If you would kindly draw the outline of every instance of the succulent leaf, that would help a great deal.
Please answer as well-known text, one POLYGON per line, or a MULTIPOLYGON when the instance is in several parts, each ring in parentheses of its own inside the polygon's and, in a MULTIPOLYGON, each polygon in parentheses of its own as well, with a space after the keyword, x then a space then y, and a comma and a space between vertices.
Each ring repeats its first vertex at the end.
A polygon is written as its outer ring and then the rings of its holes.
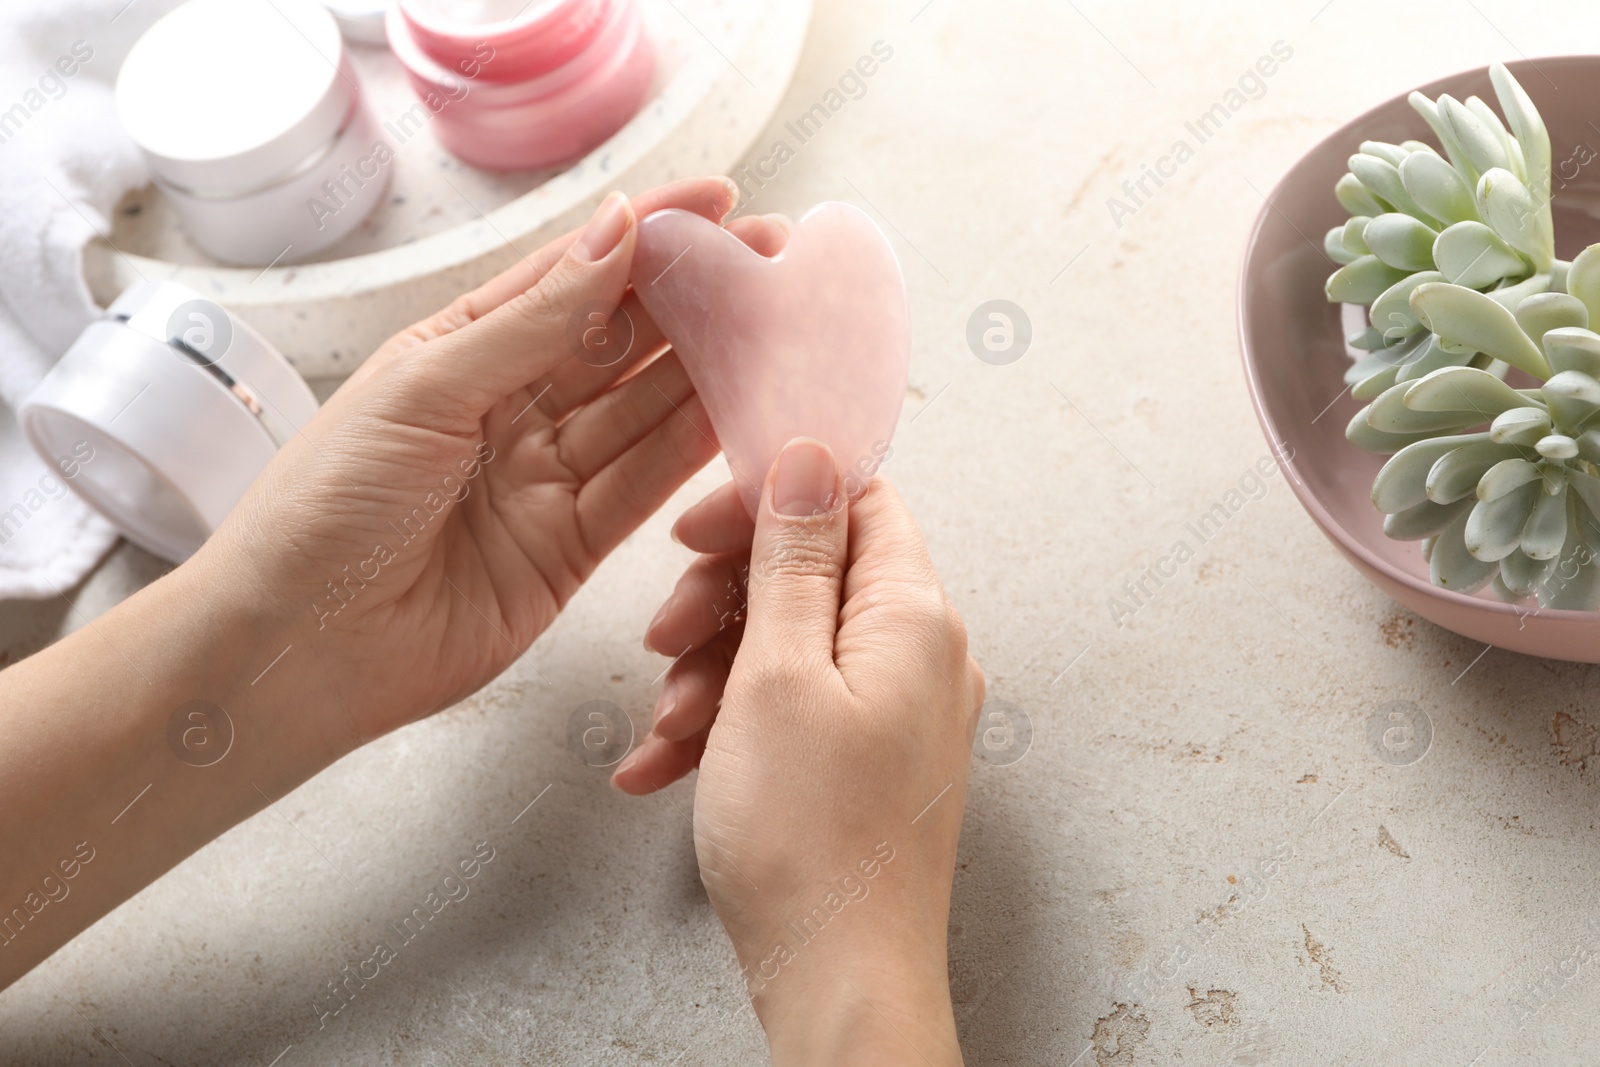
POLYGON ((1460 446, 1448 452, 1434 463, 1426 478, 1425 489, 1427 498, 1441 504, 1449 503, 1473 493, 1480 479, 1497 463, 1506 458, 1514 458, 1518 453, 1514 447, 1491 442, 1482 442, 1460 446))
POLYGON ((1424 339, 1416 354, 1402 363, 1396 381, 1400 382, 1415 381, 1437 370, 1447 367, 1464 365, 1471 355, 1465 357, 1461 354, 1449 351, 1439 344, 1437 337, 1429 332, 1419 335, 1424 339))
POLYGON ((1542 339, 1552 369, 1558 373, 1569 370, 1580 371, 1592 377, 1600 378, 1600 335, 1585 328, 1571 327, 1558 327, 1544 332, 1542 339))
POLYGON ((1592 514, 1600 514, 1600 479, 1575 468, 1568 467, 1568 484, 1592 514))
POLYGON ((1438 234, 1431 251, 1432 258, 1445 281, 1475 289, 1481 289, 1506 277, 1519 276, 1527 272, 1528 265, 1521 255, 1494 232, 1489 226, 1477 221, 1469 220, 1455 223, 1438 234))
POLYGON ((1542 605, 1551 609, 1591 611, 1600 606, 1600 561, 1592 552, 1570 550, 1539 590, 1542 605))
POLYGON ((1358 256, 1347 251, 1343 242, 1343 227, 1337 226, 1330 229, 1326 234, 1324 239, 1323 250, 1330 260, 1341 265, 1347 264, 1354 261, 1358 256))
POLYGON ((1348 160, 1350 172, 1355 175, 1366 188, 1383 200, 1393 205, 1393 210, 1408 214, 1438 228, 1441 224, 1418 205, 1405 189, 1397 168, 1389 162, 1370 155, 1356 154, 1348 160))
POLYGON ((1513 313, 1527 297, 1551 291, 1554 288, 1559 290, 1559 286, 1554 286, 1555 276, 1553 272, 1542 272, 1530 276, 1510 285, 1487 291, 1483 294, 1513 313))
POLYGON ((1388 348, 1390 344, 1381 332, 1369 326, 1358 333, 1352 334, 1346 339, 1346 343, 1353 348, 1369 352, 1373 352, 1388 348))
POLYGON ((1529 257, 1538 271, 1548 271, 1554 260, 1553 240, 1547 240, 1538 222, 1539 210, 1532 194, 1525 184, 1507 169, 1495 168, 1483 174, 1476 189, 1478 203, 1484 219, 1507 243, 1529 257))
POLYGON ((1470 367, 1451 367, 1436 371, 1408 385, 1403 395, 1403 406, 1415 412, 1461 412, 1479 422, 1489 422, 1506 411, 1527 406, 1527 398, 1497 377, 1483 370, 1470 367))
POLYGON ((1503 412, 1493 420, 1489 433, 1490 439, 1498 443, 1530 447, 1549 433, 1552 425, 1549 414, 1543 407, 1528 406, 1509 409, 1503 412))
MULTIPOLYGON (((1549 292, 1531 296, 1521 302, 1514 312, 1518 323, 1536 344, 1543 344, 1545 336, 1551 330, 1574 329, 1587 334, 1588 316, 1586 306, 1576 298, 1564 293, 1549 292)), ((1556 365, 1554 356, 1546 346, 1546 353, 1553 370, 1569 369, 1556 365)), ((1600 346, 1600 336, 1594 336, 1596 343, 1600 346)))
MULTIPOLYGON (((1507 556, 1521 544, 1523 530, 1535 508, 1536 500, 1543 496, 1537 483, 1529 483, 1491 500, 1480 500, 1473 506, 1463 530, 1464 541, 1468 552, 1479 560, 1497 562, 1507 556)), ((1563 499, 1562 520, 1565 516, 1563 499)))
POLYGON ((1393 344, 1422 329, 1422 325, 1413 312, 1410 303, 1411 294, 1420 285, 1444 280, 1438 271, 1420 270, 1403 278, 1387 289, 1372 302, 1369 312, 1372 328, 1381 332, 1383 338, 1393 344))
POLYGON ((1345 173, 1335 185, 1335 195, 1343 207, 1353 215, 1372 217, 1390 211, 1391 207, 1366 188, 1354 174, 1345 173))
POLYGON ((1465 106, 1499 142, 1508 161, 1507 168, 1522 181, 1526 179, 1525 161, 1521 149, 1499 118, 1483 100, 1476 96, 1470 96, 1464 102, 1465 106))
POLYGON ((1398 167, 1405 190, 1428 213, 1445 222, 1478 221, 1480 217, 1473 192, 1456 168, 1435 153, 1413 152, 1398 167))
POLYGON ((1452 408, 1440 411, 1416 410, 1406 404, 1406 393, 1420 383, 1398 383, 1387 390, 1371 403, 1366 410, 1367 421, 1373 428, 1386 433, 1397 434, 1428 432, 1455 431, 1489 421, 1489 416, 1480 415, 1476 410, 1452 408))
POLYGON ((1359 401, 1368 402, 1374 400, 1397 383, 1400 370, 1400 364, 1387 364, 1377 360, 1373 366, 1364 361, 1360 364, 1353 365, 1345 380, 1351 383, 1351 397, 1359 401))
POLYGON ((1521 552, 1534 561, 1552 560, 1559 556, 1567 540, 1569 520, 1566 486, 1556 494, 1540 493, 1520 534, 1521 552))
POLYGON ((1375 429, 1366 420, 1367 408, 1363 408, 1354 416, 1346 427, 1345 436, 1350 443, 1366 452, 1383 455, 1395 454, 1413 443, 1439 439, 1437 431, 1402 434, 1389 433, 1375 429))
MULTIPOLYGON (((1570 436, 1575 436, 1590 418, 1600 412, 1600 381, 1581 371, 1569 370, 1557 373, 1544 383, 1540 390, 1551 413, 1553 424, 1558 432, 1570 431, 1570 436)), ((1558 458, 1571 458, 1578 454, 1574 442, 1570 456, 1561 456, 1558 458)))
MULTIPOLYGON (((1521 329, 1511 312, 1490 297, 1467 288, 1446 283, 1422 285, 1412 295, 1412 307, 1420 321, 1444 340, 1471 347, 1542 379, 1549 376, 1550 369, 1543 353, 1521 329)), ((1334 274, 1354 269, 1356 263, 1334 274)))
POLYGON ((1459 515, 1473 507, 1475 501, 1469 497, 1448 505, 1441 505, 1425 500, 1421 503, 1402 511, 1387 515, 1384 520, 1383 528, 1386 536, 1398 540, 1418 540, 1436 536, 1446 529, 1459 515))
POLYGON ((1369 140, 1361 143, 1359 148, 1362 153, 1385 160, 1398 168, 1405 158, 1409 155, 1409 151, 1400 146, 1389 143, 1369 140))
POLYGON ((1552 152, 1549 135, 1541 116, 1522 87, 1502 64, 1495 64, 1489 72, 1499 103, 1524 158, 1526 169, 1524 177, 1527 185, 1540 199, 1539 209, 1541 230, 1547 235, 1546 240, 1553 246, 1553 223, 1551 213, 1552 152))
POLYGON ((1341 239, 1346 253, 1358 258, 1372 253, 1372 249, 1368 245, 1364 238, 1364 231, 1372 219, 1366 216, 1353 216, 1345 224, 1342 230, 1341 239))
POLYGON ((1500 141, 1464 104, 1448 95, 1441 95, 1437 102, 1441 120, 1447 125, 1467 160, 1479 175, 1496 168, 1507 169, 1510 162, 1500 141))
POLYGON ((1329 301, 1367 305, 1371 303, 1386 290, 1406 276, 1406 272, 1387 265, 1374 255, 1366 255, 1339 269, 1330 276, 1326 285, 1326 291, 1329 301))
POLYGON ((1390 266, 1407 271, 1431 271, 1434 265, 1432 251, 1439 232, 1408 214, 1393 212, 1379 216, 1367 223, 1362 234, 1363 240, 1372 253, 1390 266))
POLYGON ((1583 302, 1587 308, 1590 322, 1600 325, 1600 243, 1588 247, 1574 259, 1567 273, 1567 292, 1583 302))
POLYGON ((1513 552, 1501 561, 1500 577, 1509 590, 1519 598, 1532 594, 1543 584, 1556 565, 1555 558, 1536 560, 1519 550, 1513 552))
POLYGON ((1343 341, 1353 349, 1359 349, 1363 352, 1381 352, 1389 346, 1389 339, 1385 338, 1383 334, 1369 326, 1364 330, 1351 335, 1343 341))
POLYGON ((1580 457, 1592 464, 1600 465, 1600 430, 1589 430, 1579 435, 1576 440, 1578 445, 1580 457))
MULTIPOLYGON (((1430 499, 1426 489, 1426 482, 1430 471, 1443 456, 1468 444, 1488 442, 1488 433, 1445 436, 1430 435, 1400 449, 1383 465, 1374 481, 1371 499, 1378 510, 1387 514, 1399 513, 1414 508, 1430 499)), ((1365 421, 1358 415, 1356 421, 1365 421)))
POLYGON ((1468 179, 1475 183, 1478 173, 1472 170, 1471 166, 1448 124, 1444 121, 1437 103, 1420 93, 1413 91, 1408 98, 1408 102, 1427 122, 1441 143, 1450 162, 1457 168, 1465 172, 1468 179))
POLYGON ((1479 501, 1491 501, 1496 500, 1519 488, 1539 481, 1542 487, 1543 478, 1538 465, 1516 456, 1501 461, 1487 471, 1476 487, 1476 496, 1479 501))
POLYGON ((1436 585, 1462 593, 1473 592, 1487 584, 1499 570, 1497 563, 1480 560, 1467 551, 1465 543, 1465 526, 1471 515, 1470 511, 1456 519, 1434 542, 1429 559, 1431 581, 1436 585))

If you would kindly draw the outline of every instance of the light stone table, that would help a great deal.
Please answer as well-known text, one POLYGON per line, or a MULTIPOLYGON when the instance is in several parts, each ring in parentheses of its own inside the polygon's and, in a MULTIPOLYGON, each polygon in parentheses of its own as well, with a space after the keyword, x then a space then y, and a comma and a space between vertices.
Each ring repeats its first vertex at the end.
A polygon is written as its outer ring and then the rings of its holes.
MULTIPOLYGON (((1207 4, 824 0, 795 83, 749 159, 754 211, 797 211, 826 198, 859 203, 881 221, 904 262, 916 328, 911 390, 888 469, 917 513, 997 698, 1014 704, 1013 737, 1032 741, 975 766, 955 884, 950 973, 964 1047, 972 1064, 1511 1065, 1596 1063, 1600 1024, 1597 886, 1600 726, 1591 668, 1491 651, 1414 618, 1363 582, 1312 526, 1277 474, 1255 480, 1267 447, 1249 411, 1235 343, 1233 284, 1243 238, 1268 189, 1297 155, 1356 112, 1426 79, 1492 60, 1600 48, 1593 4, 1488 0, 1261 0, 1207 4), (965 337, 974 309, 995 298, 1015 302, 1032 322, 1031 346, 1005 366, 978 360, 965 337), (790 129, 879 40, 894 56, 802 144, 790 129), (1280 40, 1292 53, 1203 145, 1187 130, 1280 40), (1420 761, 1372 744, 1394 709, 1433 732, 1420 761), (1124 190, 1182 141, 1194 150, 1134 202, 1124 190), (1202 540, 1186 528, 1220 500, 1237 505, 1202 540), (1144 578, 1183 539, 1193 557, 1144 578)), ((642 802, 617 795, 566 747, 568 715, 586 700, 616 701, 644 728, 662 663, 637 638, 688 557, 666 537, 671 515, 720 478, 709 469, 607 562, 556 624, 501 680, 458 707, 368 747, 206 848, 0 996, 0 1063, 177 1065, 535 1063, 745 1064, 765 1061, 731 953, 698 885, 691 841, 692 780, 642 802), (481 840, 496 850, 471 889, 325 1029, 313 1014, 317 993, 481 840)), ((151 559, 122 546, 67 603, 3 608, 8 658, 23 656, 162 572, 151 559)))

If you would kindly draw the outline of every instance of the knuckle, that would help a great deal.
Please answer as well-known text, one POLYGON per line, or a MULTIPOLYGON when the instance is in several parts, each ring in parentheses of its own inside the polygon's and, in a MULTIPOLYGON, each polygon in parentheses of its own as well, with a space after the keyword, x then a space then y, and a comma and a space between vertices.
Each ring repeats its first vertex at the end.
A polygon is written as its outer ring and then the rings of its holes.
POLYGON ((559 320, 560 311, 554 285, 548 279, 514 297, 507 306, 517 319, 536 325, 547 325, 559 320))
POLYGON ((655 485, 645 472, 637 470, 627 465, 619 464, 616 468, 614 487, 617 498, 629 514, 649 515, 654 509, 655 485))
POLYGON ((438 315, 438 324, 444 332, 450 332, 464 327, 477 320, 478 314, 477 304, 472 293, 467 293, 456 298, 438 315))
POLYGON ((809 683, 809 672, 803 664, 793 656, 768 656, 761 659, 741 681, 740 689, 755 701, 757 706, 770 707, 789 707, 795 704, 797 695, 805 690, 809 683))
POLYGON ((768 553, 760 559, 752 571, 752 580, 781 580, 787 578, 811 578, 833 580, 840 578, 843 568, 829 544, 819 538, 796 532, 780 537, 772 544, 768 553))
POLYGON ((942 594, 926 590, 918 589, 913 591, 903 591, 892 600, 892 611, 899 624, 928 637, 944 637, 950 626, 952 611, 942 594))
POLYGON ((944 596, 944 630, 947 636, 947 644, 951 657, 958 662, 964 661, 968 655, 969 639, 967 628, 960 613, 948 598, 944 596))

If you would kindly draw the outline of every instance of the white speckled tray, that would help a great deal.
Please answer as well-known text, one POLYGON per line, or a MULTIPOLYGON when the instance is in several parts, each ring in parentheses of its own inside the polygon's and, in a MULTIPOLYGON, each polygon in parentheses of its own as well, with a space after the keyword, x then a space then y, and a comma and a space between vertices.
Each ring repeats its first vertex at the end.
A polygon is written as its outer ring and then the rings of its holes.
MULTIPOLYGON (((425 129, 400 148, 386 201, 361 228, 314 263, 262 270, 221 267, 188 242, 169 204, 153 186, 129 194, 118 213, 110 240, 92 243, 85 257, 91 290, 103 305, 140 277, 175 279, 211 297, 263 331, 308 378, 346 375, 389 335, 493 275, 558 233, 579 224, 609 189, 635 192, 678 177, 723 171, 743 155, 781 100, 796 66, 811 16, 811 0, 644 0, 660 55, 656 90, 640 114, 592 154, 565 170, 500 175, 478 170, 449 156, 425 129)), ((414 99, 396 61, 385 49, 362 47, 355 56, 380 119, 409 109, 414 99)))

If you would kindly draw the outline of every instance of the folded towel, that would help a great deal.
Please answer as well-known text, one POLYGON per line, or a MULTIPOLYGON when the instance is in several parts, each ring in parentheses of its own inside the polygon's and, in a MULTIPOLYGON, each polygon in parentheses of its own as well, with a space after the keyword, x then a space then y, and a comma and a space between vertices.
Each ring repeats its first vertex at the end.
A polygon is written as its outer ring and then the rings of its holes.
POLYGON ((51 597, 79 583, 115 541, 114 529, 67 489, 56 470, 33 453, 15 420, 15 408, 98 312, 82 274, 82 252, 89 240, 109 235, 112 210, 124 194, 149 180, 136 148, 117 124, 112 89, 123 57, 146 28, 181 0, 8 0, 0 10, 0 599, 51 597))

